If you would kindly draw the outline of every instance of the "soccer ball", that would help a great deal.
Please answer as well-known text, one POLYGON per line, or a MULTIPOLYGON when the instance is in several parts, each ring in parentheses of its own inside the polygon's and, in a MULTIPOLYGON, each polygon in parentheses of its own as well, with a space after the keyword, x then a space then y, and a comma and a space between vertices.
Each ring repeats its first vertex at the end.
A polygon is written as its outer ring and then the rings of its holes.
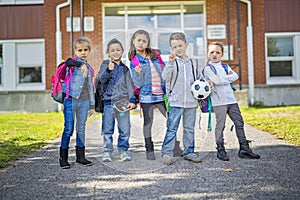
POLYGON ((206 80, 202 79, 198 79, 200 80, 197 80, 192 84, 191 89, 192 95, 193 93, 194 98, 199 99, 204 99, 209 96, 209 95, 211 92, 211 88, 209 84, 206 80))

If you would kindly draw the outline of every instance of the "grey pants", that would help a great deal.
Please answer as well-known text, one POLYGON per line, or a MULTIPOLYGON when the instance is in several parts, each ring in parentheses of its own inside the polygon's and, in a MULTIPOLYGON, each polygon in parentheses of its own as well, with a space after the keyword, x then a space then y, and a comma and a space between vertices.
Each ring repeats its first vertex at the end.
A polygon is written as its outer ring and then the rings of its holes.
POLYGON ((213 106, 213 110, 215 113, 216 119, 215 138, 217 144, 224 143, 224 136, 223 132, 225 127, 226 117, 227 113, 233 122, 235 126, 236 133, 239 143, 244 143, 246 142, 246 138, 244 130, 244 123, 239 107, 237 103, 234 104, 225 105, 219 106, 213 106))

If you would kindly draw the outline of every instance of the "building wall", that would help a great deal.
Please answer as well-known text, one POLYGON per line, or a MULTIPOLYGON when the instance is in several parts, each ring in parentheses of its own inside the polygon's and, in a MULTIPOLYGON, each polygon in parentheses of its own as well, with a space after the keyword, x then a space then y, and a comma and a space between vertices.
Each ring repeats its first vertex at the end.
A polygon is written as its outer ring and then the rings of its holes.
POLYGON ((17 39, 23 39, 44 38, 44 28, 43 19, 44 21, 43 5, 16 5, 12 6, 4 5, 0 5, 0 40, 17 39))
POLYGON ((286 1, 278 0, 265 0, 265 5, 266 27, 266 32, 300 32, 300 22, 299 24, 300 14, 299 10, 300 8, 300 1, 298 0, 284 0, 286 1))

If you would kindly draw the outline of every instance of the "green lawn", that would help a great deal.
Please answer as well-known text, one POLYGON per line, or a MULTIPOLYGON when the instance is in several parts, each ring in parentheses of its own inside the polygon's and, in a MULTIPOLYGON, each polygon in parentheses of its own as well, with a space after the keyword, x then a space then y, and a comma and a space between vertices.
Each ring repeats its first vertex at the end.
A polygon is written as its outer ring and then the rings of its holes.
POLYGON ((41 113, 39 114, 0 114, 0 169, 8 165, 9 165, 9 161, 13 161, 45 145, 48 141, 56 138, 60 136, 63 128, 63 113, 41 113))
MULTIPOLYGON (((33 114, 28 113, 24 114, 0 114, 0 168, 8 166, 10 161, 13 161, 38 149, 45 145, 50 140, 60 137, 63 129, 63 113, 45 113, 33 114)), ((283 139, 295 145, 300 145, 300 106, 290 106, 288 107, 260 108, 246 107, 241 107, 242 114, 246 123, 259 129, 274 134, 279 139, 283 139)), ((102 116, 99 114, 95 114, 88 119, 88 123, 102 116)), ((140 113, 136 111, 131 113, 133 114, 140 113)))
POLYGON ((287 106, 285 107, 274 107, 264 108, 242 107, 241 110, 245 123, 264 131, 268 132, 274 135, 278 139, 283 139, 287 141, 292 144, 300 146, 300 106, 287 106))

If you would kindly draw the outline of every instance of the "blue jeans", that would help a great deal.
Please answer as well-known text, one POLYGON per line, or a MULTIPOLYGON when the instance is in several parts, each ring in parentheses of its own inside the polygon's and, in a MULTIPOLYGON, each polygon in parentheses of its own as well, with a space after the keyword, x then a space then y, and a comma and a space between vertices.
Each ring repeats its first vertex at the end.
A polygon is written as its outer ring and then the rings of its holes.
POLYGON ((196 117, 196 108, 187 108, 175 107, 171 107, 170 110, 168 117, 166 134, 162 145, 162 154, 166 154, 172 156, 173 156, 173 150, 175 146, 176 135, 179 127, 180 121, 182 115, 183 121, 183 141, 184 149, 183 156, 194 152, 194 132, 196 117))
POLYGON ((88 116, 89 104, 89 100, 80 100, 68 98, 69 99, 65 99, 64 104, 64 129, 61 140, 61 147, 63 148, 67 148, 69 147, 70 139, 73 134, 74 130, 75 114, 76 116, 76 146, 81 147, 85 146, 85 131, 86 121, 88 116))
POLYGON ((117 119, 118 125, 118 130, 119 134, 117 148, 119 153, 121 153, 128 150, 129 146, 130 130, 130 111, 125 112, 121 113, 114 109, 113 105, 104 105, 104 111, 102 117, 102 124, 103 146, 103 153, 112 153, 113 151, 113 136, 115 124, 115 119, 117 119))

